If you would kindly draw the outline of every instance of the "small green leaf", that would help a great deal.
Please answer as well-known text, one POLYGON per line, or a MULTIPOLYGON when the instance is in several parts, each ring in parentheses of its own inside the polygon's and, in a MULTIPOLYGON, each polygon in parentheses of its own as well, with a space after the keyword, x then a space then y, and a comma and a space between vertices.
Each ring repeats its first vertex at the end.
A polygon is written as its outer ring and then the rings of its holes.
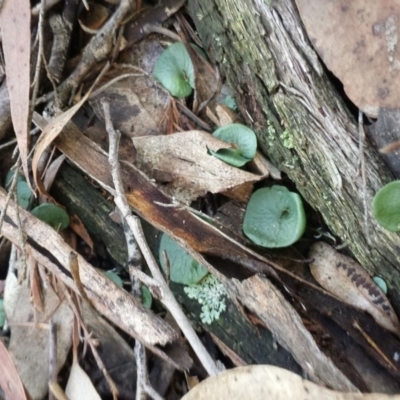
POLYGON ((379 190, 374 197, 372 206, 373 208, 373 214, 379 224, 386 229, 392 232, 400 232, 400 181, 395 181, 386 185, 379 190))
MULTIPOLYGON (((7 174, 5 182, 5 188, 8 190, 12 182, 14 175, 15 171, 14 170, 10 170, 7 174)), ((25 179, 23 175, 19 174, 18 175, 17 182, 25 181, 25 179)))
POLYGON ((269 188, 263 188, 256 191, 251 197, 247 206, 243 224, 244 233, 256 244, 264 247, 271 248, 287 247, 295 242, 303 235, 306 224, 306 218, 301 198, 298 194, 290 192, 286 187, 276 185, 269 188))
POLYGON ((227 95, 224 99, 222 103, 229 107, 229 108, 233 110, 237 110, 237 107, 235 99, 230 95, 227 95))
POLYGON ((111 280, 118 285, 118 286, 123 287, 123 282, 119 275, 112 271, 102 271, 102 273, 108 277, 111 280))
POLYGON ((163 251, 166 251, 170 266, 170 280, 176 283, 179 283, 187 285, 196 284, 208 274, 208 270, 191 257, 186 251, 167 235, 163 233, 160 243, 159 252, 159 256, 163 270, 166 272, 166 269, 164 263, 163 251))
POLYGON ((150 309, 152 305, 152 297, 151 293, 147 287, 148 286, 142 285, 141 288, 141 297, 142 303, 144 307, 150 309))
POLYGON ((246 158, 241 155, 239 150, 235 149, 221 149, 216 152, 210 149, 210 154, 226 163, 235 167, 241 167, 251 160, 246 158))
POLYGON ((386 296, 387 293, 387 285, 385 281, 381 278, 377 276, 376 276, 372 278, 375 283, 381 290, 386 296))
POLYGON ((22 180, 17 182, 17 196, 18 204, 23 208, 26 210, 29 207, 31 198, 33 194, 27 183, 22 180))
POLYGON ((178 42, 169 46, 159 57, 156 62, 154 70, 154 76, 171 94, 173 96, 180 98, 189 96, 195 86, 194 75, 194 70, 192 61, 183 43, 178 42))
POLYGON ((240 124, 229 124, 218 129, 212 134, 221 140, 236 146, 236 149, 221 149, 216 152, 210 151, 212 155, 231 165, 239 167, 252 160, 256 154, 257 146, 257 141, 255 133, 252 130, 245 126, 240 124))
POLYGON ((0 299, 0 329, 4 326, 6 317, 4 307, 4 300, 2 299, 0 299))
POLYGON ((41 220, 47 223, 55 229, 58 229, 60 226, 63 230, 67 228, 69 224, 69 217, 66 211, 62 208, 51 203, 44 203, 33 209, 31 213, 36 217, 41 220))

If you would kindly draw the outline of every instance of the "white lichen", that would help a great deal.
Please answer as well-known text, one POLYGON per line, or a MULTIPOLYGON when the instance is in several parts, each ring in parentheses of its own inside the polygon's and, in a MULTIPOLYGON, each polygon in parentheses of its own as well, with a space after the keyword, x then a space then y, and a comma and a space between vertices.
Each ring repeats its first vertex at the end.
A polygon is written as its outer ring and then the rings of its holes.
POLYGON ((225 298, 227 293, 224 287, 214 276, 210 274, 205 277, 199 284, 187 286, 183 289, 189 298, 194 299, 203 307, 200 316, 202 322, 209 325, 215 320, 219 319, 220 315, 226 308, 225 298))

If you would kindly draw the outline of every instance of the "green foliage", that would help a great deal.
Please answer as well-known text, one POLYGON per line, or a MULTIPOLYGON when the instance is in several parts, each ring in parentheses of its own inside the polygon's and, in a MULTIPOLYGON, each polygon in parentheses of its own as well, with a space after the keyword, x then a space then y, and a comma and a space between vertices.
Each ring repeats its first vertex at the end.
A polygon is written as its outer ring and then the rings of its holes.
POLYGON ((235 111, 237 110, 237 105, 235 99, 230 95, 228 95, 224 98, 223 103, 231 109, 235 111))
MULTIPOLYGON (((19 205, 24 209, 28 209, 30 204, 33 193, 26 182, 24 178, 21 174, 18 174, 17 181, 17 200, 19 205)), ((9 171, 6 177, 5 184, 6 189, 9 190, 11 184, 14 177, 15 171, 9 171)))
POLYGON ((257 145, 257 141, 255 133, 252 130, 245 126, 240 124, 231 124, 218 128, 213 134, 214 136, 226 142, 233 144, 236 148, 228 149, 221 149, 216 152, 210 150, 211 154, 225 162, 236 167, 240 167, 253 159, 256 153, 257 145))
POLYGON ((190 95, 195 87, 194 69, 192 61, 183 43, 178 42, 169 46, 159 57, 156 62, 154 70, 154 76, 171 94, 173 96, 180 98, 186 97, 190 95))
POLYGON ((373 214, 379 224, 386 229, 392 232, 400 232, 400 181, 395 181, 386 185, 379 190, 374 197, 372 206, 373 208, 373 214))
POLYGON ((4 307, 4 300, 2 299, 0 299, 0 329, 4 326, 6 317, 4 307))
POLYGON ((164 263, 163 251, 166 251, 170 266, 170 281, 187 285, 195 284, 202 280, 208 273, 208 270, 191 257, 186 251, 167 235, 163 234, 160 242, 159 253, 159 258, 164 272, 167 272, 164 263))
POLYGON ((141 297, 142 303, 144 307, 150 309, 152 305, 152 297, 151 293, 147 287, 148 286, 142 285, 141 288, 141 297))
POLYGON ((41 220, 45 222, 51 226, 55 229, 61 228, 62 229, 66 229, 69 224, 69 217, 66 211, 62 208, 51 203, 44 203, 34 208, 31 213, 36 217, 41 220))
MULTIPOLYGON (((5 188, 8 190, 10 188, 15 172, 16 171, 10 170, 7 174, 5 181, 5 188)), ((17 182, 25 181, 25 179, 22 174, 18 174, 17 182)))
POLYGON ((381 290, 386 296, 387 293, 387 285, 385 281, 381 278, 377 276, 376 276, 372 278, 375 283, 381 290))
POLYGON ((198 284, 184 287, 184 290, 190 299, 196 299, 202 307, 202 311, 200 315, 201 321, 206 324, 211 324, 214 320, 218 320, 222 312, 226 310, 225 298, 227 294, 224 287, 213 275, 210 274, 198 284))
POLYGON ((248 202, 243 224, 243 229, 246 236, 258 245, 269 248, 275 248, 286 247, 294 243, 303 235, 306 224, 306 218, 301 198, 298 194, 289 191, 286 187, 276 185, 269 188, 263 188, 258 190, 253 194, 248 202))
POLYGON ((102 273, 106 276, 112 281, 120 287, 123 287, 123 282, 119 275, 116 273, 112 271, 102 271, 102 273))

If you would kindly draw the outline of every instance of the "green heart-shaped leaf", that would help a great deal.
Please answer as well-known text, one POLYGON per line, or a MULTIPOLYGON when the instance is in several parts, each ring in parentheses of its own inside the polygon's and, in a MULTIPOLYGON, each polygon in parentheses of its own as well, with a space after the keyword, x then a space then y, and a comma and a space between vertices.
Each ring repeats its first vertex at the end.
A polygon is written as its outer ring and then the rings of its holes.
POLYGON ((306 218, 301 198, 298 194, 290 192, 286 187, 276 185, 269 188, 263 188, 256 191, 251 197, 247 206, 243 224, 244 233, 256 244, 264 247, 271 248, 287 247, 295 242, 301 237, 304 232, 306 224, 306 218))
MULTIPOLYGON (((5 188, 8 190, 12 182, 14 175, 15 171, 14 170, 10 170, 7 174, 5 181, 5 188)), ((25 179, 23 175, 19 174, 18 173, 17 182, 25 181, 25 179)))
POLYGON ((17 197, 18 203, 22 208, 27 209, 28 209, 33 194, 27 183, 22 180, 17 182, 17 197))
POLYGON ((231 165, 239 167, 243 166, 246 163, 254 158, 257 148, 257 141, 255 133, 252 130, 245 126, 240 124, 230 124, 217 129, 213 134, 214 136, 228 143, 235 145, 236 149, 221 149, 216 152, 210 151, 212 155, 231 165))
POLYGON ((242 156, 240 152, 236 149, 221 149, 216 152, 212 150, 209 150, 211 155, 212 155, 230 165, 237 167, 241 167, 250 161, 250 160, 242 156))
POLYGON ((163 251, 166 251, 170 266, 170 280, 174 282, 189 285, 195 284, 199 282, 208 274, 208 270, 191 257, 186 251, 167 235, 163 233, 160 243, 159 252, 159 256, 163 270, 166 272, 166 269, 164 263, 163 251))
POLYGON ((36 217, 41 220, 45 222, 51 226, 55 229, 58 229, 60 226, 63 230, 67 228, 69 224, 69 217, 66 211, 62 208, 51 203, 44 203, 33 209, 31 213, 36 217))
POLYGON ((154 70, 154 76, 171 94, 173 96, 180 98, 189 96, 195 86, 194 75, 194 69, 192 61, 183 43, 178 42, 169 46, 159 57, 156 62, 154 70))
POLYGON ((386 229, 392 232, 400 232, 400 181, 395 181, 386 185, 379 190, 374 197, 372 206, 373 208, 373 214, 379 224, 386 229))

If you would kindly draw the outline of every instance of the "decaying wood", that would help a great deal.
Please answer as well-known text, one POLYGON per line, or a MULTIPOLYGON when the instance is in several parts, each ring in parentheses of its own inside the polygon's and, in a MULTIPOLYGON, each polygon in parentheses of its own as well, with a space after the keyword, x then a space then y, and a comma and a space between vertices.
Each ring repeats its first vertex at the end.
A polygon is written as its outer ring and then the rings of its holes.
MULTIPOLYGON (((154 346, 177 342, 177 334, 171 327, 144 307, 135 299, 103 275, 95 270, 83 257, 78 256, 80 271, 80 277, 89 298, 95 309, 133 337, 138 338, 152 350, 157 350, 154 346)), ((59 235, 46 224, 37 219, 27 212, 19 209, 26 239, 26 244, 36 260, 50 270, 70 288, 79 293, 69 271, 69 258, 70 248, 59 235)), ((20 240, 16 220, 16 206, 14 202, 10 202, 2 227, 2 234, 18 246, 20 240)), ((3 209, 6 197, 5 190, 0 189, 0 209, 3 209)))
POLYGON ((363 193, 362 178, 358 168, 358 162, 360 157, 356 122, 331 83, 307 37, 293 0, 266 1, 260 0, 189 0, 189 10, 208 55, 219 64, 233 90, 239 107, 249 126, 253 127, 257 133, 260 147, 296 184, 298 189, 308 203, 321 213, 328 226, 351 250, 365 269, 384 278, 390 288, 389 295, 398 314, 400 310, 400 260, 399 256, 400 236, 386 231, 377 224, 372 215, 372 198, 379 188, 393 179, 376 150, 367 142, 364 147, 366 164, 367 190, 363 193), (363 201, 364 194, 366 198, 370 237, 369 243, 365 236, 363 201))

